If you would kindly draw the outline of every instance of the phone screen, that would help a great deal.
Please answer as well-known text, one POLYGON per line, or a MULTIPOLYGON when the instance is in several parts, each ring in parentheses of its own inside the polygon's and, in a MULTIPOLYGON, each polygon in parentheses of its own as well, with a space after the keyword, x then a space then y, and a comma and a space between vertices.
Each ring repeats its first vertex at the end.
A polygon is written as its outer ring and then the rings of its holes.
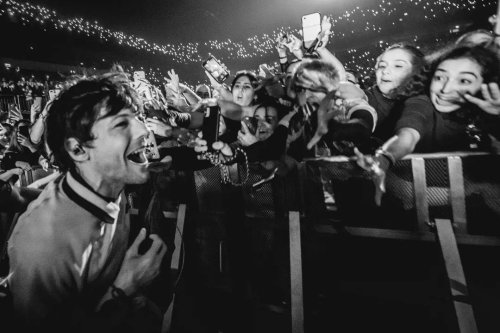
POLYGON ((18 129, 19 134, 20 134, 28 138, 29 138, 29 126, 25 125, 21 126, 19 126, 18 129))
POLYGON ((302 16, 302 21, 303 43, 306 50, 312 46, 313 42, 321 31, 321 13, 313 13, 306 15, 302 16))
POLYGON ((203 68, 219 83, 221 83, 225 81, 229 75, 229 73, 222 65, 217 59, 212 56, 211 56, 204 62, 203 63, 203 68))

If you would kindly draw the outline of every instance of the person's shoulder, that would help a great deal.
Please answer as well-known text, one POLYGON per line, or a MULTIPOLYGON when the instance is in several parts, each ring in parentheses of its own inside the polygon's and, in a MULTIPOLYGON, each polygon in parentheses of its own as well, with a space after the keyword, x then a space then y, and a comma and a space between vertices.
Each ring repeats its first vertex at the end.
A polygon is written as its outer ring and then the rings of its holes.
POLYGON ((432 104, 430 98, 425 94, 418 94, 420 95, 415 95, 410 97, 405 100, 405 104, 418 103, 424 105, 432 106, 432 104))
POLYGON ((55 226, 68 220, 72 214, 72 210, 67 207, 65 201, 67 201, 60 188, 59 182, 55 181, 48 184, 36 199, 28 205, 27 211, 20 215, 15 227, 13 234, 13 238, 20 238, 37 239, 41 242, 53 242, 58 236, 58 232, 55 226), (66 218, 62 219, 61 211, 64 211, 66 218))

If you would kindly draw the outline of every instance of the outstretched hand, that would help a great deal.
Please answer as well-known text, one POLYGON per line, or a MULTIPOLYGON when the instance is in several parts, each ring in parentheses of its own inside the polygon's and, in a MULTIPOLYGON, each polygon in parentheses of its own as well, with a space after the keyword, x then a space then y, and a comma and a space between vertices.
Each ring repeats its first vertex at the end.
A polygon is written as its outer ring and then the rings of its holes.
POLYGON ((377 206, 381 206, 381 200, 383 195, 386 191, 385 182, 386 176, 386 172, 380 167, 380 163, 371 155, 365 155, 360 152, 356 147, 354 149, 357 165, 368 172, 375 186, 375 202, 377 206))

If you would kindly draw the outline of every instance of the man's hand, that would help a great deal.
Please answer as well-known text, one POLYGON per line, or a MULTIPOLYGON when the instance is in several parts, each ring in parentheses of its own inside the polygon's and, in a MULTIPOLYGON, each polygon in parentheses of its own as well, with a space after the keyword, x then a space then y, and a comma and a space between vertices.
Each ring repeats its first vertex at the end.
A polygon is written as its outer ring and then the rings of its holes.
POLYGON ((481 109, 486 112, 493 115, 500 115, 500 91, 499 87, 497 83, 491 83, 487 84, 481 84, 481 91, 483 99, 475 97, 469 94, 465 94, 464 97, 466 100, 476 105, 481 109))
POLYGON ((133 295, 139 291, 142 288, 150 284, 159 273, 162 260, 168 248, 158 235, 152 234, 148 237, 153 241, 150 247, 143 255, 139 254, 139 246, 146 237, 146 230, 142 228, 132 245, 127 251, 118 275, 114 283, 116 287, 121 289, 129 296, 133 295))

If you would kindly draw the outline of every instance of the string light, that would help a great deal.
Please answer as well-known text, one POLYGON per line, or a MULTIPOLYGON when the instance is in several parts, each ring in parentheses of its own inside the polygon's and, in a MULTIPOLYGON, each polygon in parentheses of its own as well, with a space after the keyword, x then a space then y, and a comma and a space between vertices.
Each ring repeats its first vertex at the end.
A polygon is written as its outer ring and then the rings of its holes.
MULTIPOLYGON (((149 41, 142 37, 104 27, 99 22, 79 17, 65 17, 46 7, 16 0, 0 0, 0 16, 22 25, 43 29, 43 31, 64 31, 68 33, 82 35, 103 43, 108 43, 163 57, 171 63, 184 64, 201 63, 208 54, 212 54, 222 61, 228 63, 237 60, 254 60, 266 62, 276 61, 276 39, 284 34, 292 33, 298 36, 298 27, 278 27, 270 32, 235 41, 230 38, 219 40, 195 41, 181 43, 149 41)), ((406 30, 411 22, 429 25, 440 22, 445 18, 466 14, 470 15, 479 8, 496 8, 497 2, 489 0, 460 0, 456 1, 444 0, 433 1, 417 0, 382 0, 368 8, 356 7, 334 15, 325 13, 330 19, 334 28, 330 40, 331 45, 347 44, 353 37, 371 38, 377 42, 381 36, 388 36, 406 30)), ((363 74, 366 68, 373 68, 375 58, 385 44, 375 42, 361 48, 335 51, 351 68, 358 67, 363 74), (366 62, 370 64, 359 65, 366 62)), ((159 68, 150 68, 146 70, 159 82, 164 82, 164 76, 159 68)), ((455 28, 451 32, 458 33, 461 29, 455 28)), ((100 63, 106 63, 105 58, 100 63)))

